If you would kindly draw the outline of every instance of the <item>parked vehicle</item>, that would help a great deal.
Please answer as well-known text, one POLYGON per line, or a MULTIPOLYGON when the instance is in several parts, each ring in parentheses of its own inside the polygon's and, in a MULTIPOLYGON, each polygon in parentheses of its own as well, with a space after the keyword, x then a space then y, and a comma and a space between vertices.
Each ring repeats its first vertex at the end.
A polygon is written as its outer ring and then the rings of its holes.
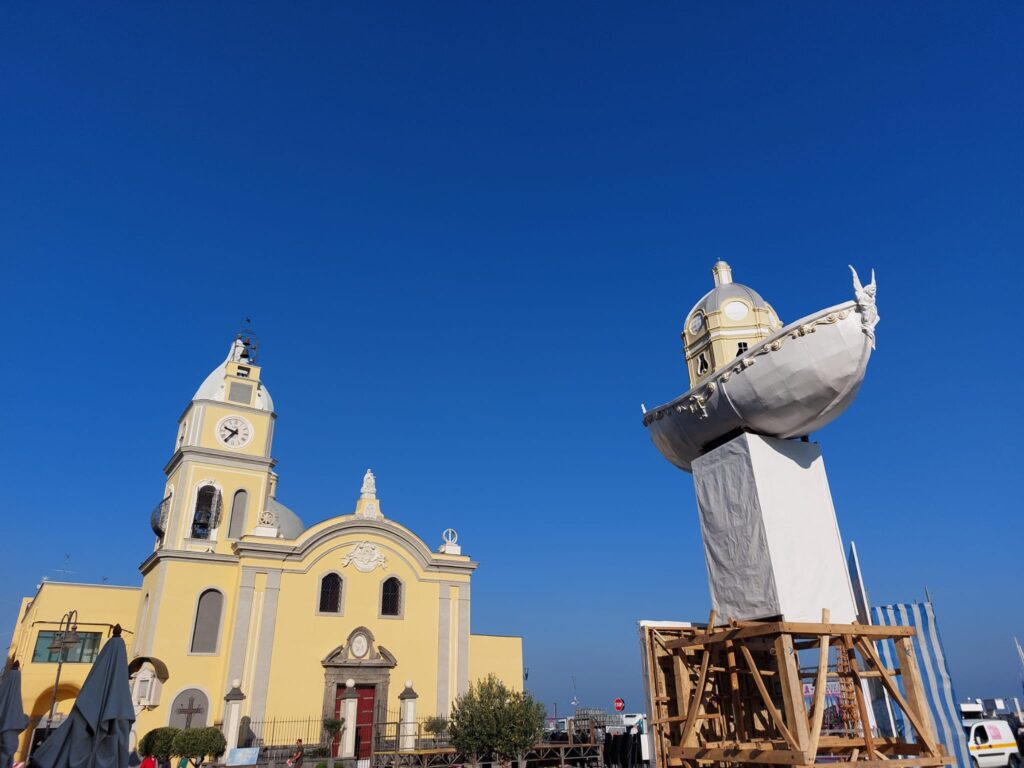
POLYGON ((964 727, 974 768, 1021 768, 1021 756, 1014 733, 1006 721, 999 719, 985 719, 983 720, 964 720, 964 727))

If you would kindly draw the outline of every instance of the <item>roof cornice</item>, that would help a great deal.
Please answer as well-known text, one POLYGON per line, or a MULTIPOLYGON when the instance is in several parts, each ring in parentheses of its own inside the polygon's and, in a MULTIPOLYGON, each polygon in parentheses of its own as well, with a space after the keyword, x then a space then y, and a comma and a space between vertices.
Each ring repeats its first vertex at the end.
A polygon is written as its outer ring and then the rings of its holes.
POLYGON ((412 553, 421 567, 427 572, 458 572, 471 574, 479 564, 467 558, 461 561, 437 557, 420 538, 399 524, 384 520, 375 520, 349 516, 328 524, 321 523, 306 532, 293 544, 247 540, 248 536, 234 543, 233 550, 240 557, 252 557, 289 562, 303 561, 316 547, 339 535, 357 533, 377 534, 403 545, 405 549, 412 553))

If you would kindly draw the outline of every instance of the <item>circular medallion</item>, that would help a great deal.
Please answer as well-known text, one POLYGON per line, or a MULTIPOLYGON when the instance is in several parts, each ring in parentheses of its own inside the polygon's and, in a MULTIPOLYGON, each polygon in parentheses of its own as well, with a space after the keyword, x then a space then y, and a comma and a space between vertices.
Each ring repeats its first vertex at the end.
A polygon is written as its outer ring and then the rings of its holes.
POLYGON ((358 634, 351 640, 351 653, 356 657, 361 658, 365 656, 369 648, 367 637, 363 634, 358 634))
POLYGON ((228 416, 221 419, 216 426, 216 434, 219 441, 229 448, 242 448, 249 444, 253 435, 252 425, 244 418, 237 416, 228 416))
POLYGON ((739 301, 731 301, 726 304, 724 308, 725 315, 731 320, 736 321, 740 321, 747 317, 749 311, 747 305, 739 301))

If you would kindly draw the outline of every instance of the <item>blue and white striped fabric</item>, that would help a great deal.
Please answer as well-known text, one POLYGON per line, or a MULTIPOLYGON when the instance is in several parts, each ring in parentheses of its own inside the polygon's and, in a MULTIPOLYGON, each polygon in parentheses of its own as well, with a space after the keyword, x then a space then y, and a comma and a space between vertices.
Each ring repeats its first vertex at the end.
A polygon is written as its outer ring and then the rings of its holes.
MULTIPOLYGON (((898 604, 873 607, 872 612, 875 624, 890 626, 913 626, 917 631, 913 641, 923 685, 937 733, 938 740, 945 745, 947 753, 955 758, 957 768, 972 768, 965 736, 961 722, 958 705, 932 605, 928 601, 921 603, 898 604)), ((891 639, 877 644, 884 664, 892 669, 895 665, 895 648, 891 639)), ((894 707, 894 717, 902 721, 898 708, 894 707)), ((902 679, 897 677, 901 692, 905 694, 902 679)), ((905 725, 901 722, 897 726, 899 731, 905 731, 905 725)))

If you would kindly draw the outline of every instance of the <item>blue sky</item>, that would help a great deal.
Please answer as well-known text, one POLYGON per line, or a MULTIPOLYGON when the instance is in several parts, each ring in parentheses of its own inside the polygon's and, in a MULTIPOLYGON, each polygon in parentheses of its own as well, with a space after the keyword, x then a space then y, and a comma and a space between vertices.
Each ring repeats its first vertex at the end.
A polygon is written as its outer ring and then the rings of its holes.
POLYGON ((688 388, 678 337, 685 313, 711 285, 710 266, 723 257, 788 320, 852 296, 847 263, 879 273, 879 343, 858 402, 820 435, 843 536, 857 542, 871 598, 877 603, 934 597, 959 694, 979 696, 1020 692, 1012 636, 1024 634, 1020 595, 1020 312, 1024 106, 1024 7, 1012 4, 731 4, 481 3, 7 5, 0 29, 0 251, 2 283, 4 440, 0 446, 0 510, 7 535, 0 566, 0 616, 11 627, 19 599, 70 556, 71 579, 132 583, 152 541, 146 516, 158 500, 179 414, 248 313, 262 338, 264 375, 276 401, 280 497, 308 522, 351 511, 365 467, 375 468, 384 511, 436 544, 445 526, 458 528, 465 551, 481 562, 474 584, 473 631, 524 634, 530 687, 546 702, 567 709, 574 674, 584 704, 642 706, 635 622, 641 618, 704 619, 709 600, 691 479, 660 458, 641 426, 639 403, 664 403, 688 388))

